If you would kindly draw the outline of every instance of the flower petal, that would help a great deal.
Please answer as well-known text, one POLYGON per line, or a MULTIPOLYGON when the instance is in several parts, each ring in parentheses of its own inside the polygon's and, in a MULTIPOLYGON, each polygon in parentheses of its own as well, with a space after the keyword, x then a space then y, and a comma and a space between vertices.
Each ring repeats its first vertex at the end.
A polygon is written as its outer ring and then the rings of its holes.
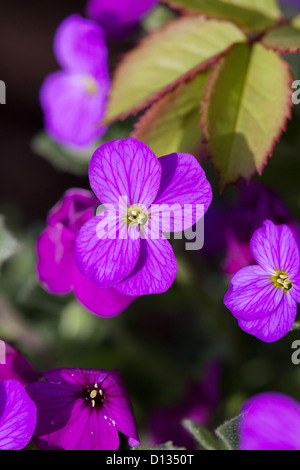
POLYGON ((292 283, 292 288, 290 291, 290 293, 294 299, 297 303, 300 303, 300 274, 298 274, 298 275, 291 279, 292 283))
MULTIPOLYGON (((108 211, 103 211, 106 213, 93 218, 85 223, 81 228, 75 240, 74 253, 76 264, 81 273, 93 281, 100 287, 105 288, 110 287, 123 279, 131 273, 138 259, 140 248, 140 239, 135 237, 128 229, 126 222, 118 221, 116 214, 108 211)), ((134 226, 131 230, 137 230, 139 226, 134 226)))
POLYGON ((41 376, 32 366, 22 354, 11 346, 5 342, 5 364, 0 363, 0 382, 10 379, 16 380, 20 382, 23 386, 27 386, 30 383, 37 380, 41 376))
POLYGON ((111 317, 119 314, 125 310, 135 299, 135 297, 125 295, 113 288, 102 289, 99 287, 92 281, 85 276, 81 274, 79 270, 75 267, 74 274, 74 292, 78 300, 89 310, 93 313, 102 317, 111 317))
POLYGON ((161 174, 161 167, 158 160, 153 152, 144 143, 132 138, 108 142, 99 147, 93 155, 90 163, 89 172, 90 184, 95 194, 104 205, 111 204, 118 210, 120 203, 120 199, 126 199, 127 207, 133 204, 139 204, 148 208, 155 198, 159 189, 161 174))
POLYGON ((38 259, 37 268, 38 278, 50 292, 57 294, 65 294, 71 291, 73 286, 73 273, 74 265, 73 248, 75 235, 61 224, 57 224, 56 226, 45 229, 40 236, 37 242, 37 251, 38 259))
POLYGON ((293 233, 289 227, 285 225, 276 226, 270 221, 268 220, 264 222, 263 227, 257 230, 254 234, 251 240, 250 245, 252 253, 257 263, 267 271, 272 274, 275 271, 282 271, 287 273, 291 277, 295 276, 299 271, 299 250, 293 233))
POLYGON ((290 331, 295 321, 297 314, 297 305, 290 294, 285 294, 284 298, 277 309, 271 314, 263 318, 260 318, 253 321, 249 321, 239 320, 239 325, 241 329, 263 341, 270 343, 280 339, 290 331))
POLYGON ((104 31, 96 22, 83 18, 77 14, 73 14, 63 21, 57 30, 54 41, 54 49, 56 57, 61 66, 68 70, 83 73, 90 74, 99 79, 103 78, 108 79, 108 53, 104 31))
POLYGON ((121 39, 132 31, 132 28, 136 25, 138 21, 149 9, 153 7, 157 0, 145 0, 141 1, 131 0, 124 0, 121 2, 118 0, 89 0, 87 4, 87 16, 88 16, 100 22, 109 35, 117 39, 121 39))
POLYGON ((139 445, 140 442, 134 413, 130 399, 122 379, 118 371, 116 370, 110 372, 109 376, 105 382, 106 405, 112 415, 117 428, 121 432, 127 436, 130 440, 130 445, 139 445))
POLYGON ((284 294, 284 290, 275 286, 270 276, 259 266, 249 266, 242 269, 235 274, 231 281, 231 286, 224 298, 224 305, 231 311, 233 315, 241 319, 249 321, 264 317, 276 310, 282 299, 284 294))
POLYGON ((36 424, 36 407, 32 400, 30 399, 21 383, 15 380, 6 380, 0 383, 0 450, 21 450, 29 443, 33 435, 36 424))
POLYGON ((97 81, 92 77, 83 73, 61 72, 55 72, 47 77, 42 86, 40 94, 40 99, 44 114, 46 130, 53 139, 61 144, 76 148, 83 148, 92 144, 106 132, 107 127, 98 125, 105 113, 109 84, 106 80, 97 81))
POLYGON ((300 450, 300 406, 297 401, 287 396, 277 393, 263 393, 252 398, 244 405, 240 427, 240 446, 241 450, 300 450))
POLYGON ((171 244, 163 236, 159 239, 141 239, 140 253, 138 261, 132 272, 127 278, 115 285, 116 289, 129 295, 143 295, 163 293, 168 290, 174 281, 177 271, 177 265, 175 256, 171 244))
POLYGON ((158 158, 162 168, 161 184, 154 204, 151 208, 151 215, 161 211, 162 225, 162 232, 171 232, 182 231, 192 226, 201 218, 207 210, 212 200, 212 192, 211 187, 202 168, 195 157, 189 154, 179 153, 175 153, 158 158))
POLYGON ((52 226, 52 227, 59 223, 71 231, 77 233, 78 229, 88 220, 94 216, 94 210, 99 204, 98 200, 91 191, 84 190, 79 188, 73 188, 66 191, 60 200, 50 211, 47 218, 47 225, 52 226))

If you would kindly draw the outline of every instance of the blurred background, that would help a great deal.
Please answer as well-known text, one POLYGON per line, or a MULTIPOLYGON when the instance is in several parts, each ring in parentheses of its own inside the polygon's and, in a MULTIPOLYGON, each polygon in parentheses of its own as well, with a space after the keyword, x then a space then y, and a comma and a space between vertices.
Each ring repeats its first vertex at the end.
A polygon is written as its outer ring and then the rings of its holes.
MULTIPOLYGON (((292 342, 300 337, 300 332, 294 331, 276 343, 267 345, 240 330, 235 319, 223 304, 223 297, 228 288, 235 258, 250 255, 243 251, 255 229, 262 224, 257 213, 285 222, 300 223, 300 197, 299 186, 300 164, 300 105, 294 107, 293 118, 261 178, 256 178, 258 186, 246 187, 242 184, 229 188, 220 196, 215 172, 208 161, 202 162, 214 190, 214 200, 205 222, 205 248, 200 252, 186 252, 183 241, 174 240, 173 244, 178 263, 178 275, 175 283, 166 294, 140 298, 118 317, 110 319, 99 318, 86 311, 73 296, 51 296, 39 286, 35 272, 36 261, 35 242, 44 225, 48 211, 70 187, 89 188, 87 177, 58 169, 34 152, 32 142, 37 133, 43 129, 43 118, 39 103, 39 89, 46 75, 58 69, 52 48, 54 33, 63 19, 74 11, 84 15, 85 0, 55 0, 51 2, 2 0, 0 19, 0 77, 7 85, 7 104, 0 107, 0 213, 5 216, 6 224, 21 244, 19 251, 2 269, 0 281, 0 336, 22 351, 38 370, 59 367, 77 367, 119 369, 133 403, 143 442, 157 442, 173 439, 174 421, 179 445, 185 443, 179 429, 181 418, 196 416, 211 428, 238 414, 245 399, 264 390, 274 390, 289 394, 300 401, 300 367, 291 363, 292 342), (262 198, 264 202, 263 210, 258 204, 262 198), (276 210, 277 204, 283 205, 284 209, 276 210), (232 234, 236 244, 229 242, 232 234)), ((112 64, 143 34, 142 26, 135 36, 120 44, 110 43, 112 64)), ((300 62, 297 55, 287 58, 292 63, 295 79, 300 79, 300 62)), ((125 122, 119 134, 126 134, 129 124, 125 122)))

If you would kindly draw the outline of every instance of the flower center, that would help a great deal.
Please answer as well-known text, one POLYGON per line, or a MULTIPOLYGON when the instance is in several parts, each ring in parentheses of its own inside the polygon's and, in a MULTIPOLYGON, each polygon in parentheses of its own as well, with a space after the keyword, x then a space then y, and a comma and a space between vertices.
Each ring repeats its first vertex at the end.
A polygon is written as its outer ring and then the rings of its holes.
POLYGON ((96 82, 92 76, 87 75, 85 76, 84 77, 84 84, 88 93, 91 94, 95 94, 97 91, 98 87, 96 82))
POLYGON ((283 288, 285 292, 289 291, 292 287, 293 284, 289 278, 288 274, 285 272, 283 272, 277 271, 275 275, 271 277, 274 283, 277 288, 283 288))
POLYGON ((91 404, 91 405, 93 409, 96 405, 100 406, 104 403, 105 399, 103 390, 101 387, 99 388, 98 384, 94 384, 94 386, 95 387, 86 389, 84 393, 84 397, 87 402, 91 404))
POLYGON ((133 225, 138 225, 141 227, 145 226, 148 221, 149 217, 148 213, 147 211, 143 212, 141 208, 139 206, 133 205, 135 206, 130 206, 127 210, 127 221, 128 225, 135 224, 133 225))

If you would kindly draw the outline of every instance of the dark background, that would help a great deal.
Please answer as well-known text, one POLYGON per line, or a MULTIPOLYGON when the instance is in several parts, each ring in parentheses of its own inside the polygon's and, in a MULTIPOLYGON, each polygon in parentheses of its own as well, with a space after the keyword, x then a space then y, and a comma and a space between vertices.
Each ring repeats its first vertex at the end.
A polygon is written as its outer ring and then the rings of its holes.
POLYGON ((37 132, 43 128, 43 116, 39 104, 39 90, 45 76, 59 68, 52 50, 53 37, 58 26, 65 17, 76 12, 84 15, 86 0, 54 0, 50 2, 33 0, 28 0, 24 2, 13 0, 2 1, 0 3, 0 79, 6 83, 6 105, 0 106, 0 210, 6 212, 9 207, 17 207, 21 214, 24 223, 37 219, 44 219, 48 210, 58 200, 65 189, 74 186, 88 187, 87 179, 74 176, 54 169, 49 163, 38 156, 31 149, 30 142, 37 132))

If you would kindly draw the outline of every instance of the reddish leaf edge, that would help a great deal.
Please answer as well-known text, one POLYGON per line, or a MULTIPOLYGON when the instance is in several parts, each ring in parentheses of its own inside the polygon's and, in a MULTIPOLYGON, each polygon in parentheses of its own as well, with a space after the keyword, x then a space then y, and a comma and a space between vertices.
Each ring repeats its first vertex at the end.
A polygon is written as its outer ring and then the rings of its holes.
MULTIPOLYGON (((223 57, 228 54, 233 47, 239 43, 234 43, 219 54, 216 55, 206 61, 201 63, 164 88, 160 90, 150 98, 148 100, 144 101, 135 107, 113 118, 109 119, 104 118, 98 125, 110 125, 121 120, 124 120, 130 116, 134 116, 148 107, 160 99, 179 85, 194 77, 194 76, 212 66, 223 57)), ((134 53, 138 48, 142 48, 145 42, 147 42, 148 38, 160 33, 169 26, 170 23, 174 22, 174 19, 171 19, 160 29, 151 32, 138 43, 134 49, 123 55, 114 72, 112 82, 112 90, 115 80, 121 75, 120 70, 130 54, 134 53)), ((212 19, 225 23, 234 24, 227 20, 221 20, 213 18, 207 18, 212 19)), ((204 15, 195 15, 203 18, 204 18, 204 15)), ((107 100, 109 100, 111 93, 110 93, 107 100)))
POLYGON ((209 96, 210 95, 214 80, 217 67, 219 64, 214 65, 204 88, 204 95, 201 103, 200 112, 201 116, 199 124, 199 128, 202 128, 203 133, 202 136, 202 144, 207 145, 208 158, 211 162, 217 175, 220 188, 220 194, 222 194, 226 188, 232 185, 237 185, 243 178, 248 182, 258 173, 259 177, 262 175, 263 171, 272 155, 276 146, 280 141, 282 136, 286 131, 288 122, 292 117, 292 110, 293 106, 292 99, 292 84, 294 79, 292 73, 291 65, 279 56, 282 60, 290 79, 289 81, 290 97, 286 104, 286 109, 283 116, 283 122, 279 129, 278 133, 272 142, 269 150, 264 157, 263 162, 260 168, 253 171, 248 178, 240 177, 233 181, 229 181, 222 185, 220 183, 221 179, 221 173, 216 166, 214 162, 214 159, 209 149, 209 134, 207 126, 205 122, 205 115, 207 112, 209 96))

